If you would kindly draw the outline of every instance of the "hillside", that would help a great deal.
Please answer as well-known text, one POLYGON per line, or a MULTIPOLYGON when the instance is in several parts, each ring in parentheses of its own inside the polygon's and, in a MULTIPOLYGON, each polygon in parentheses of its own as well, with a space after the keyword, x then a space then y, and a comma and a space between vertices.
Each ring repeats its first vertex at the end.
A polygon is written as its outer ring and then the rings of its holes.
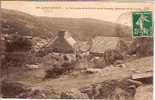
MULTIPOLYGON (((119 25, 113 23, 100 20, 93 19, 87 18, 62 18, 44 17, 39 17, 30 15, 22 12, 16 11, 11 10, 1 9, 2 16, 0 19, 2 22, 2 32, 5 33, 11 34, 13 33, 17 33, 29 35, 42 37, 45 38, 52 38, 54 37, 56 32, 62 29, 65 30, 67 30, 73 34, 71 34, 75 39, 82 40, 87 40, 97 35, 106 36, 118 36, 118 33, 118 31, 116 31, 119 25)), ((127 37, 131 35, 130 34, 129 31, 125 32, 127 33, 119 33, 120 34, 122 34, 123 37, 127 37)), ((130 29, 128 28, 130 27, 124 26, 123 27, 125 28, 128 30, 130 29)), ((122 24, 121 26, 122 27, 122 24)))
POLYGON ((50 30, 46 30, 46 27, 41 23, 40 22, 38 18, 34 16, 29 15, 21 12, 11 10, 1 9, 2 17, 1 15, 2 29, 2 33, 6 33, 11 34, 17 33, 25 35, 29 35, 43 37, 51 37, 50 30))

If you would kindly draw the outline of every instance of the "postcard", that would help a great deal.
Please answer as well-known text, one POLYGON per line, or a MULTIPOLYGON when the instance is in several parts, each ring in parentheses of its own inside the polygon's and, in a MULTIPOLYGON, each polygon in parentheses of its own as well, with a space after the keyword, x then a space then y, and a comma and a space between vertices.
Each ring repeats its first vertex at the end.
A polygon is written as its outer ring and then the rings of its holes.
POLYGON ((154 9, 153 11, 154 4, 152 1, 122 2, 115 1, 101 2, 94 1, 84 2, 81 1, 77 2, 37 1, 1 1, 0 18, 1 23, 0 40, 0 62, 1 66, 0 71, 1 75, 0 82, 0 89, 1 87, 0 97, 4 99, 11 99, 9 98, 18 99, 92 99, 115 100, 153 100, 153 50, 154 18, 154 9))

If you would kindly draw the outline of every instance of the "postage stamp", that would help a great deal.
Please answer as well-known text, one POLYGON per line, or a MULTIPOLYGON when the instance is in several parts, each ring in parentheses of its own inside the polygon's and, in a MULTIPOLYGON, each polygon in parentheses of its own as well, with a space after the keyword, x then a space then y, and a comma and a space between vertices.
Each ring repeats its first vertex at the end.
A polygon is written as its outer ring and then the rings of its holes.
POLYGON ((152 37, 153 35, 153 26, 152 21, 153 23, 152 18, 152 12, 150 11, 145 11, 143 12, 133 12, 132 15, 133 31, 133 37, 152 37))

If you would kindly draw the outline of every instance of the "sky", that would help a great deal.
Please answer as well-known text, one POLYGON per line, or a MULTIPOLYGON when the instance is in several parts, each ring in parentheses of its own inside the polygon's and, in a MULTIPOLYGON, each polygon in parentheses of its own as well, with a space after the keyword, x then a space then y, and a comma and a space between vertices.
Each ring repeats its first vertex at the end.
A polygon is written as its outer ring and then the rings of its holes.
POLYGON ((142 11, 147 10, 152 11, 153 9, 153 3, 149 2, 139 2, 141 3, 135 2, 128 2, 124 3, 116 2, 47 2, 27 1, 1 1, 1 7, 3 8, 16 10, 20 11, 33 15, 38 16, 57 17, 62 17, 81 18, 93 18, 106 21, 110 21, 111 22, 125 24, 130 26, 131 24, 131 18, 132 20, 131 12, 136 11, 142 11))

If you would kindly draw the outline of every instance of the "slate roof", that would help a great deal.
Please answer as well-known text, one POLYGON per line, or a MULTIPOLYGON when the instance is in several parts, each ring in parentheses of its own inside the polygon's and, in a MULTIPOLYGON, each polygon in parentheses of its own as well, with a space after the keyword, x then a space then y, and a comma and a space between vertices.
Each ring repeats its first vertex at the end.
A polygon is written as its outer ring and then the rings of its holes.
POLYGON ((108 37, 99 36, 95 37, 92 41, 92 49, 91 47, 90 52, 95 53, 104 53, 106 50, 111 49, 116 49, 117 48, 117 44, 118 44, 120 40, 119 37, 108 37))

